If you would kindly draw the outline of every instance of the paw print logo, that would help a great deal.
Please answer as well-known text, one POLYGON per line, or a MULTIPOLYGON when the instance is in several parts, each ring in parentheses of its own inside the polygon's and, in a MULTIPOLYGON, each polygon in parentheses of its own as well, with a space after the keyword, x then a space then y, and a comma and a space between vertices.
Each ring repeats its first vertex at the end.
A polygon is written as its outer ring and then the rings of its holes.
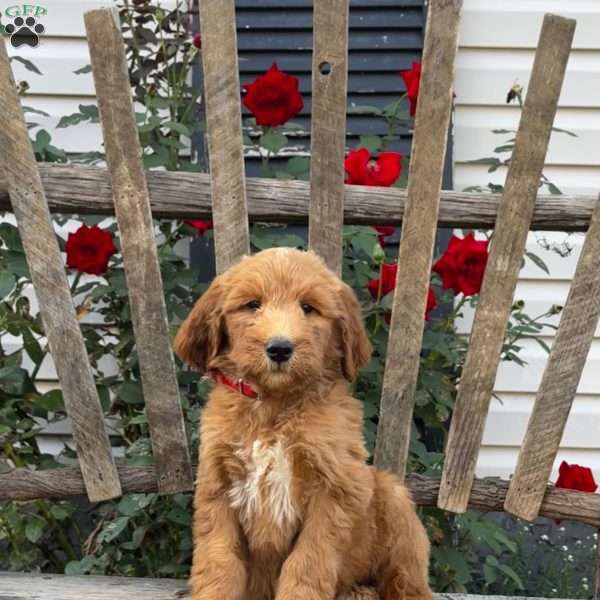
POLYGON ((17 48, 23 45, 28 45, 35 48, 39 42, 39 35, 43 34, 45 30, 44 26, 36 21, 34 17, 30 16, 25 19, 19 16, 13 19, 13 23, 7 24, 4 28, 5 32, 11 36, 10 40, 13 47, 17 48))

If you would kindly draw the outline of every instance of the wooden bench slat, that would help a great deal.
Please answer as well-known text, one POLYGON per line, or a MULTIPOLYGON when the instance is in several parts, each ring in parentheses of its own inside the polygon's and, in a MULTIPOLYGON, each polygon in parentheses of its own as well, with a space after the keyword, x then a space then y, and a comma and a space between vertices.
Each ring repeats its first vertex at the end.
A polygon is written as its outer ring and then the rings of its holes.
POLYGON ((581 376, 593 339, 600 315, 600 199, 579 257, 577 268, 561 318, 558 331, 554 340, 520 452, 518 462, 504 506, 505 510, 527 520, 533 520, 537 517, 581 376))
MULTIPOLYGON (((85 575, 87 576, 67 576, 61 575, 0 572, 0 589, 2 589, 2 600, 22 600, 26 598, 34 598, 38 600, 103 600, 137 600, 141 597, 145 600, 190 600, 187 581, 180 579, 164 579, 85 575)), ((438 600, 542 600, 540 599, 504 596, 489 596, 444 593, 435 595, 438 600)))
POLYGON ((67 278, 63 258, 60 251, 51 219, 6 50, 4 41, 0 41, 0 163, 25 251, 46 334, 61 385, 66 409, 73 423, 73 433, 87 492, 91 501, 99 501, 121 496, 121 489, 112 456, 109 438, 105 429, 102 411, 67 278))
POLYGON ((505 189, 497 220, 480 297, 473 324, 470 342, 454 408, 446 451, 438 507, 455 512, 463 512, 467 507, 478 455, 511 308, 514 292, 520 269, 542 170, 574 33, 576 21, 552 15, 545 15, 532 73, 506 181, 505 189))
MULTIPOLYGON (((80 471, 76 466, 42 471, 31 471, 27 469, 17 469, 5 474, 0 474, 0 500, 29 500, 38 498, 55 499, 81 495, 85 490, 80 471)), ((561 489, 550 488, 544 498, 540 514, 551 519, 573 520, 600 527, 600 495, 561 489)), ((486 512, 501 512, 509 485, 508 481, 492 478, 475 479, 469 501, 469 508, 486 512)), ((151 493, 157 491, 156 469, 152 466, 140 466, 118 465, 118 471, 123 488, 123 493, 151 493)), ((436 506, 440 482, 439 478, 412 473, 406 475, 406 483, 416 504, 422 506, 436 506)))
POLYGON ((311 197, 309 223, 309 247, 321 256, 332 270, 342 273, 344 186, 345 173, 344 169, 348 67, 348 34, 349 0, 315 0, 313 10, 312 106, 311 131, 311 154, 310 183, 311 197))
MULTIPOLYGON (((39 168, 51 212, 86 214, 114 214, 114 205, 108 173, 105 167, 39 163, 39 168)), ((212 213, 209 174, 159 171, 147 171, 146 176, 149 188, 152 213, 157 218, 210 218, 212 213)), ((307 223, 310 195, 309 182, 256 178, 248 178, 246 182, 250 222, 307 223)), ((383 188, 345 185, 344 222, 348 224, 381 224, 400 225, 404 214, 407 192, 398 188, 383 188)), ((597 195, 585 194, 552 196, 538 195, 531 224, 531 230, 587 231, 596 203, 597 195)), ((444 190, 440 192, 439 226, 490 229, 494 227, 501 196, 497 194, 444 190)), ((0 210, 11 210, 6 185, 0 172, 0 210)))
POLYGON ((204 100, 206 105, 207 135, 211 182, 212 206, 217 273, 221 273, 249 252, 249 229, 246 196, 241 113, 240 86, 234 0, 201 0, 199 8, 202 43, 202 61, 204 73, 204 100))
POLYGON ((424 47, 420 88, 408 183, 408 194, 403 223, 398 261, 398 269, 382 392, 375 458, 376 465, 393 471, 403 478, 406 469, 424 325, 424 319, 435 239, 448 131, 453 100, 453 88, 462 0, 445 1, 430 4, 424 47))
POLYGON ((123 41, 117 9, 99 9, 87 12, 84 16, 106 153, 121 240, 123 258, 147 415, 151 436, 154 459, 157 465, 159 491, 164 495, 193 489, 193 478, 173 355, 170 342, 166 309, 148 191, 141 157, 142 150, 139 142, 123 41))

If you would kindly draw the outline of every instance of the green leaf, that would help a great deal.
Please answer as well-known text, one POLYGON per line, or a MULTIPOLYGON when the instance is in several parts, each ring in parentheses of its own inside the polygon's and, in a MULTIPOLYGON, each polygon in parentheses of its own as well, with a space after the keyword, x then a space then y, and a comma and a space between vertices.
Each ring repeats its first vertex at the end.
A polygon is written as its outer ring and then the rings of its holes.
POLYGON ((89 64, 74 71, 72 72, 75 74, 86 74, 91 72, 92 70, 91 64, 89 64))
POLYGON ((288 144, 288 138, 284 135, 273 129, 268 129, 259 139, 259 145, 264 148, 270 151, 271 153, 276 154, 283 148, 288 144))
POLYGON ((84 122, 88 121, 92 123, 97 123, 99 119, 98 109, 96 105, 79 105, 79 112, 62 117, 57 125, 57 128, 64 128, 84 122))
POLYGON ((44 527, 44 521, 38 517, 32 515, 28 517, 28 520, 25 529, 25 535, 28 540, 33 544, 37 543, 40 539, 43 533, 44 527))
POLYGON ((60 505, 53 504, 50 509, 51 514, 59 521, 64 520, 69 517, 71 513, 64 507, 60 505))
POLYGON ((29 328, 24 328, 22 331, 22 335, 25 349, 29 356, 36 366, 42 361, 45 355, 38 341, 32 333, 29 328))
POLYGON ((192 135, 190 130, 187 126, 182 123, 178 123, 173 121, 167 121, 161 124, 162 127, 166 127, 176 132, 189 137, 192 135))
POLYGON ((64 401, 62 391, 59 389, 55 389, 47 392, 35 400, 37 404, 46 410, 50 412, 57 412, 64 411, 64 401))
POLYGON ((547 187, 549 192, 554 195, 562 195, 562 191, 554 184, 548 181, 544 183, 547 187))
POLYGON ((192 521, 191 518, 191 511, 187 511, 177 507, 167 513, 166 518, 170 521, 177 524, 185 526, 190 526, 192 521))
POLYGON ((363 147, 368 149, 370 153, 374 153, 381 149, 382 145, 382 141, 380 136, 372 135, 361 135, 358 143, 358 147, 363 147))
POLYGON ((46 130, 41 130, 37 132, 35 140, 33 143, 33 147, 35 152, 40 153, 44 151, 49 144, 51 140, 51 136, 49 134, 46 130))
POLYGON ((293 175, 296 176, 310 171, 310 160, 306 157, 302 157, 298 156, 289 159, 287 163, 287 171, 293 175))
POLYGON ((497 153, 512 152, 514 148, 514 144, 510 143, 506 144, 496 147, 494 150, 495 153, 497 153))
POLYGON ((10 293, 14 288, 16 281, 14 274, 6 270, 0 271, 0 298, 7 298, 10 293))
POLYGON ((129 517, 124 516, 116 519, 105 527, 103 529, 98 537, 98 542, 102 544, 109 543, 115 539, 125 530, 129 523, 129 517))
POLYGON ((27 371, 19 367, 13 366, 0 368, 0 389, 7 394, 14 396, 22 395, 24 391, 28 375, 27 371))
POLYGON ((151 155, 144 155, 143 158, 144 167, 147 169, 157 168, 163 166, 167 163, 168 158, 162 157, 155 154, 151 155))
POLYGON ((524 586, 522 581, 515 571, 507 565, 498 563, 496 568, 502 572, 510 578, 520 590, 524 590, 524 586))
POLYGON ((144 400, 142 387, 140 382, 136 381, 124 381, 121 385, 116 395, 127 404, 143 404, 144 400))
POLYGON ((544 261, 538 256, 532 252, 526 251, 525 256, 531 260, 536 266, 549 275, 550 275, 550 271, 544 261))
POLYGON ((27 106, 23 106, 23 112, 26 113, 32 113, 44 116, 49 117, 50 115, 42 110, 27 106))
POLYGON ((24 65, 27 70, 42 76, 42 72, 30 61, 20 56, 15 55, 9 58, 11 61, 14 60, 24 65))

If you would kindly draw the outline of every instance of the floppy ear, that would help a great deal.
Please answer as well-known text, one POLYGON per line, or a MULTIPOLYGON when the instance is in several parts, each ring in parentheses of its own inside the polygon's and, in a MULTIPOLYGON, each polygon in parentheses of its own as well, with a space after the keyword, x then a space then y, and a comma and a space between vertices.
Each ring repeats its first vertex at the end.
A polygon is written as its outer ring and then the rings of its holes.
POLYGON ((351 287, 346 284, 342 284, 340 299, 342 306, 342 315, 340 319, 343 357, 342 358, 342 370, 345 378, 350 382, 354 380, 358 370, 369 363, 372 352, 372 348, 363 323, 360 306, 355 294, 351 287))
POLYGON ((222 341, 225 334, 222 310, 225 288, 222 277, 217 277, 208 288, 196 302, 192 310, 177 332, 174 343, 174 350, 181 359, 195 368, 202 373, 206 372, 211 362, 219 353, 222 345, 222 341))

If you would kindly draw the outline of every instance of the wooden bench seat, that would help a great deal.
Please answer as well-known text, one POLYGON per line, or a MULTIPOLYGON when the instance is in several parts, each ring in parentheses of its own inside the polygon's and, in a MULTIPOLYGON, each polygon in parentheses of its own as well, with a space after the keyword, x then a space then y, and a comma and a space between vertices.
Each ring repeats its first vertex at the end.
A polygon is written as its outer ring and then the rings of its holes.
MULTIPOLYGON (((6 573, 0 572, 0 600, 189 600, 186 582, 182 580, 164 579, 86 576, 67 576, 42 574, 6 573)), ((518 597, 500 596, 488 596, 461 594, 437 594, 438 600, 518 600, 518 597)))

